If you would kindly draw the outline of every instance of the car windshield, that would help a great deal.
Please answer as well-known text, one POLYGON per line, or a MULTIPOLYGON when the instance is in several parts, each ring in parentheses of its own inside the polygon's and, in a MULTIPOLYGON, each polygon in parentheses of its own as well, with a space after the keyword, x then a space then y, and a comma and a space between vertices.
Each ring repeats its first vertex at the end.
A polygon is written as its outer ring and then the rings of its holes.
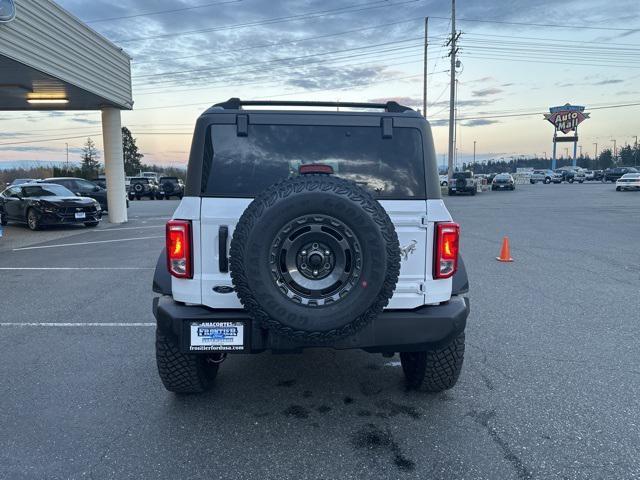
POLYGON ((237 136, 236 125, 216 125, 212 130, 213 157, 210 174, 207 181, 205 194, 238 197, 253 197, 281 179, 297 176, 299 167, 304 164, 322 164, 331 166, 336 176, 354 181, 379 198, 393 199, 426 198, 422 137, 419 130, 411 128, 395 128, 392 138, 383 138, 380 127, 371 127, 288 125, 251 125, 248 137, 237 136))
POLYGON ((72 192, 66 188, 60 185, 46 184, 48 185, 26 186, 21 189, 24 197, 38 197, 61 196, 75 196, 72 192))

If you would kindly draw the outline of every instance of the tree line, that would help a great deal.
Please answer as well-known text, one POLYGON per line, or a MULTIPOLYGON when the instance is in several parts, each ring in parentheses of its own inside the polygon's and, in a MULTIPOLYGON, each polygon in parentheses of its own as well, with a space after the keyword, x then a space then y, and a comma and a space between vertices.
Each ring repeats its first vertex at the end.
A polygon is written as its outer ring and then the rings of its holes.
MULTIPOLYGON (((596 159, 587 155, 577 157, 577 165, 584 168, 592 170, 601 170, 617 166, 635 166, 640 167, 640 146, 626 145, 618 150, 615 160, 613 150, 607 148, 601 151, 596 159)), ((514 173, 519 168, 548 169, 551 168, 551 160, 547 158, 534 157, 532 158, 525 158, 495 159, 473 163, 463 163, 462 170, 470 170, 476 173, 500 173, 505 172, 514 173)), ((558 168, 572 165, 573 159, 561 157, 556 163, 558 168)))
MULTIPOLYGON (((103 166, 100 161, 100 157, 95 142, 89 137, 85 142, 81 150, 79 166, 62 166, 23 168, 0 170, 0 187, 18 178, 27 178, 70 177, 83 178, 89 180, 95 180, 103 171, 103 166)), ((127 176, 134 176, 139 175, 141 171, 156 172, 161 176, 175 176, 184 180, 187 172, 181 168, 144 164, 141 160, 145 157, 140 151, 130 130, 126 127, 122 127, 124 169, 127 176)))

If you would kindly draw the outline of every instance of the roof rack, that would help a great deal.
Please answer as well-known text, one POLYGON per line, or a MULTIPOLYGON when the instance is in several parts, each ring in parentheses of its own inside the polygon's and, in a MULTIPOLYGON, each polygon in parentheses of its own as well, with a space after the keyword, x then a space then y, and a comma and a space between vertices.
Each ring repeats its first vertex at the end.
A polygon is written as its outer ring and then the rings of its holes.
POLYGON ((215 104, 214 107, 220 107, 224 109, 239 110, 244 106, 284 106, 307 107, 333 107, 356 108, 383 109, 387 112, 400 113, 408 111, 413 111, 411 108, 401 105, 394 101, 383 103, 349 102, 334 102, 320 101, 316 102, 310 101, 280 101, 258 100, 242 100, 238 98, 231 98, 225 102, 215 104))

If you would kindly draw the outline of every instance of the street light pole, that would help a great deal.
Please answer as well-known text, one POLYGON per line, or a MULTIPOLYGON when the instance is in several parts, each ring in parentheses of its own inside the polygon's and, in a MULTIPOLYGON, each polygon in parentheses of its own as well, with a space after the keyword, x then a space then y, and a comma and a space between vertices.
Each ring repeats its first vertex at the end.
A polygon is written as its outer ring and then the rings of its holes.
POLYGON ((473 162, 475 165, 476 159, 476 142, 474 139, 473 144, 473 162))
POLYGON ((428 46, 428 17, 425 17, 424 34, 424 55, 423 78, 423 116, 427 119, 427 81, 428 77, 427 72, 427 68, 428 52, 427 54, 428 46))

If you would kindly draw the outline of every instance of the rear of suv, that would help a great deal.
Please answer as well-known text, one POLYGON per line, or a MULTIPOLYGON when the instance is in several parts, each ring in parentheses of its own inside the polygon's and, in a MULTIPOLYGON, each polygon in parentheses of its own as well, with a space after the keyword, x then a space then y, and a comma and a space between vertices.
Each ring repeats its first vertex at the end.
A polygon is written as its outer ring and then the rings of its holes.
POLYGON ((139 200, 144 197, 146 197, 152 200, 159 198, 159 188, 154 177, 132 177, 130 183, 128 197, 130 201, 134 199, 139 200))
POLYGON ((464 357, 464 332, 469 309, 467 275, 459 253, 459 230, 442 201, 431 129, 425 119, 413 110, 393 102, 378 104, 243 101, 232 99, 204 111, 196 124, 188 168, 185 195, 166 228, 166 249, 161 253, 155 273, 153 311, 157 321, 156 356, 160 378, 167 389, 179 393, 203 392, 211 385, 221 363, 230 355, 264 352, 297 353, 309 348, 361 349, 389 357, 399 353, 407 387, 435 392, 451 388, 459 377, 464 357), (321 107, 342 107, 341 111, 321 111, 321 107), (244 109, 254 105, 271 109, 244 109))
POLYGON ((168 176, 164 176, 159 178, 159 187, 158 198, 161 199, 163 198, 169 200, 172 196, 182 200, 184 193, 184 184, 182 180, 177 177, 168 176))

